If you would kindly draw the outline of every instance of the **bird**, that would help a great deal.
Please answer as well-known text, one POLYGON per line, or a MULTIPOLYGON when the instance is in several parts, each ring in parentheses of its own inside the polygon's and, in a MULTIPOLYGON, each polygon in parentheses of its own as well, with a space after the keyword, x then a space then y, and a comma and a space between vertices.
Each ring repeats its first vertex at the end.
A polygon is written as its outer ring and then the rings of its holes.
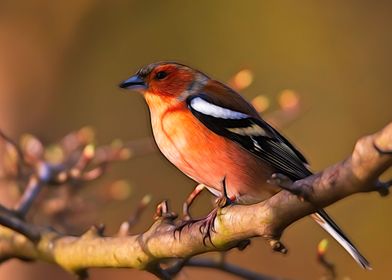
MULTIPOLYGON (((159 149, 170 162, 186 175, 198 183, 184 204, 184 213, 190 220, 189 207, 203 189, 209 190, 215 197, 226 198, 231 202, 249 204, 265 200, 280 191, 281 187, 270 183, 268 179, 274 174, 281 174, 294 181, 302 179, 313 174, 310 170, 308 162, 299 150, 280 133, 263 119, 252 105, 238 93, 227 85, 211 78, 202 72, 180 63, 167 61, 163 61, 146 65, 120 84, 120 88, 134 90, 141 92, 149 108, 153 135, 159 149)), ((310 216, 343 247, 362 268, 371 270, 371 266, 340 228, 322 208, 310 216)))

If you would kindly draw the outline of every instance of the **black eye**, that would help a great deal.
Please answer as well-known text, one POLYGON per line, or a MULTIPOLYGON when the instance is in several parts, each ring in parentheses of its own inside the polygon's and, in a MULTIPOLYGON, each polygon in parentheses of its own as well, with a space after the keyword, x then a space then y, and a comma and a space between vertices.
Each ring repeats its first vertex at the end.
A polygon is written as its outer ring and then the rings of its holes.
POLYGON ((155 77, 155 78, 159 80, 163 79, 168 75, 167 72, 163 71, 161 71, 157 73, 155 77))

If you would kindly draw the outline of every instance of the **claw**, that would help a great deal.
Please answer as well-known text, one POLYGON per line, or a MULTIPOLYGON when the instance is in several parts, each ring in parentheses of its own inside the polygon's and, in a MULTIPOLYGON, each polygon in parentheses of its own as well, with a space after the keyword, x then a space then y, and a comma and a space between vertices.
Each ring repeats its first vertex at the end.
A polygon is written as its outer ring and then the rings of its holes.
POLYGON ((207 244, 206 240, 210 240, 208 241, 214 246, 211 235, 212 231, 214 233, 216 232, 214 224, 215 220, 215 219, 217 216, 218 210, 221 208, 214 208, 203 221, 202 225, 199 228, 200 233, 203 234, 203 245, 206 246, 207 244))
POLYGON ((176 238, 176 234, 178 233, 178 237, 180 240, 182 231, 185 227, 189 227, 194 223, 200 221, 198 220, 194 220, 189 217, 189 219, 183 220, 178 224, 176 226, 173 232, 173 237, 176 238))
POLYGON ((221 208, 215 208, 204 218, 199 219, 195 219, 183 220, 178 224, 173 232, 174 237, 176 237, 177 232, 178 234, 178 238, 182 238, 181 237, 182 230, 186 227, 190 227, 191 225, 196 223, 201 222, 201 225, 199 227, 199 231, 203 236, 203 243, 206 247, 207 243, 206 240, 208 239, 209 240, 211 244, 213 244, 211 238, 211 232, 216 232, 214 226, 214 222, 217 215, 218 211, 221 208))

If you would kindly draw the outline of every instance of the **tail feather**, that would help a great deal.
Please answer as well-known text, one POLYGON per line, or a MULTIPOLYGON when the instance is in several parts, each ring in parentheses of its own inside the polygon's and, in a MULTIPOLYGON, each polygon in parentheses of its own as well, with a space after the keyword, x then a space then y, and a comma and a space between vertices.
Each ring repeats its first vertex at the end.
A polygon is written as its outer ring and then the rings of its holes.
POLYGON ((368 261, 361 254, 344 233, 328 215, 323 209, 317 211, 317 213, 311 215, 312 218, 338 242, 354 259, 361 267, 368 270, 372 269, 368 261))

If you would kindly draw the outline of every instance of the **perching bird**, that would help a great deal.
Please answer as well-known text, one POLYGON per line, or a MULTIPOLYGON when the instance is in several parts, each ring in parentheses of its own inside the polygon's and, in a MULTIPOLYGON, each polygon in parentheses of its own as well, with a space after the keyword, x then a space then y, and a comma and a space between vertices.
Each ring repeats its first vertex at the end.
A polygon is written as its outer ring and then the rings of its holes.
MULTIPOLYGON (((215 196, 220 197, 225 193, 233 202, 246 203, 256 202, 267 198, 278 192, 280 187, 266 183, 273 173, 283 174, 293 180, 298 180, 313 174, 308 168, 306 159, 288 140, 261 118, 253 106, 234 90, 220 82, 212 79, 203 73, 182 64, 170 62, 158 62, 146 66, 121 84, 121 88, 133 89, 141 91, 149 107, 154 137, 161 152, 181 171, 200 184, 190 195, 185 206, 185 211, 204 186, 215 196)), ((371 269, 369 264, 342 231, 321 208, 317 213, 312 215, 315 221, 336 239, 363 268, 371 269)))

